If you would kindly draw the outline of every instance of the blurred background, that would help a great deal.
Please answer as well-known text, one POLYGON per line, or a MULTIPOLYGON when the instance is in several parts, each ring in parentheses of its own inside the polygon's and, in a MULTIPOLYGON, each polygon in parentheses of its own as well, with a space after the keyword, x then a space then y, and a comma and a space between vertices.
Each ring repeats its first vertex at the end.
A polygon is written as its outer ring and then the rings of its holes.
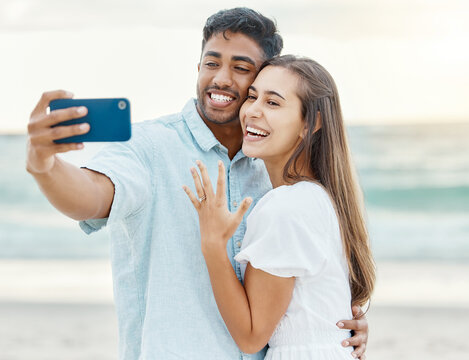
MULTIPOLYGON (((226 1, 221 5, 209 1, 93 0, 1 0, 0 5, 0 347, 0 359, 117 359, 117 329, 113 306, 108 237, 106 231, 87 236, 79 230, 78 225, 58 212, 49 204, 25 169, 26 128, 30 113, 43 91, 61 88, 72 91, 76 97, 128 97, 132 104, 132 121, 136 122, 179 111, 195 91, 202 29, 207 17, 224 7, 249 6, 276 20, 285 43, 284 52, 308 56, 326 66, 337 82, 353 154, 365 196, 370 234, 378 269, 377 287, 369 313, 370 335, 367 354, 370 359, 459 359, 469 352, 469 346, 464 336, 469 320, 469 102, 467 98, 469 91, 469 5, 466 1, 406 0, 339 0, 317 1, 308 0, 226 1)), ((84 150, 63 156, 79 166, 101 148, 102 144, 86 144, 84 150)))

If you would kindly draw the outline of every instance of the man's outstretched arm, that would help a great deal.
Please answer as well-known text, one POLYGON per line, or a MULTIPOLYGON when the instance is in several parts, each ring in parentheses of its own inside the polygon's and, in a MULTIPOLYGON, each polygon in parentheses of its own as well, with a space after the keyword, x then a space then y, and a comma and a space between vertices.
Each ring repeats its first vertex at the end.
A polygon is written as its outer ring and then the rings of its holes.
POLYGON ((66 215, 76 220, 82 220, 94 218, 103 218, 109 216, 114 194, 114 186, 108 177, 102 174, 85 169, 81 169, 58 158, 56 154, 84 148, 82 143, 60 144, 56 144, 53 140, 86 133, 89 131, 89 124, 50 127, 60 122, 85 116, 87 112, 86 108, 75 107, 47 112, 50 101, 61 98, 72 98, 72 93, 61 90, 44 93, 32 113, 28 127, 28 136, 26 169, 34 177, 40 188, 53 206, 66 215))

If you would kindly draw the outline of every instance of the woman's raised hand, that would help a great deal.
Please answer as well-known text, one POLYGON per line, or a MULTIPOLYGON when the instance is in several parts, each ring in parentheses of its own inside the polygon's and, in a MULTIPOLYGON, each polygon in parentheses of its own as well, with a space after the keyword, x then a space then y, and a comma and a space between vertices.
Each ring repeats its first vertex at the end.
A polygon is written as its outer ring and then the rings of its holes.
POLYGON ((222 161, 218 161, 218 176, 216 193, 214 193, 208 173, 204 164, 199 159, 196 163, 200 171, 202 180, 194 167, 191 170, 197 194, 197 198, 194 194, 187 186, 182 186, 198 213, 201 238, 202 253, 213 250, 226 252, 226 246, 227 242, 233 235, 242 220, 244 215, 252 202, 251 198, 244 199, 235 213, 231 213, 228 209, 225 188, 225 169, 222 161))

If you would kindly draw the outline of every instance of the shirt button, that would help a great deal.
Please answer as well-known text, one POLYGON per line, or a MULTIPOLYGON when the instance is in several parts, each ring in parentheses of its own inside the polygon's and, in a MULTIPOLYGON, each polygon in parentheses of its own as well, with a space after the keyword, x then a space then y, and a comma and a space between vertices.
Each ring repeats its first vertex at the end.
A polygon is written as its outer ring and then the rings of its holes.
POLYGON ((238 203, 235 201, 233 201, 233 206, 236 207, 238 206, 238 203))
POLYGON ((241 243, 242 242, 238 241, 237 240, 236 245, 239 249, 241 247, 241 243))

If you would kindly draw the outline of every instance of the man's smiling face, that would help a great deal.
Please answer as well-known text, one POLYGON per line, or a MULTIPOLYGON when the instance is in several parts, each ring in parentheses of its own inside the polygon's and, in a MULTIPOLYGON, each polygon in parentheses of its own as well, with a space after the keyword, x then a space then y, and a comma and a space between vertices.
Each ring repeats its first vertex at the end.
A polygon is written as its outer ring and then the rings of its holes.
POLYGON ((197 109, 202 118, 206 121, 217 124, 225 124, 239 119, 239 110, 246 98, 248 88, 255 79, 259 67, 264 60, 263 52, 260 46, 252 39, 241 33, 226 32, 224 37, 223 33, 214 34, 206 43, 201 56, 197 85, 197 109))

